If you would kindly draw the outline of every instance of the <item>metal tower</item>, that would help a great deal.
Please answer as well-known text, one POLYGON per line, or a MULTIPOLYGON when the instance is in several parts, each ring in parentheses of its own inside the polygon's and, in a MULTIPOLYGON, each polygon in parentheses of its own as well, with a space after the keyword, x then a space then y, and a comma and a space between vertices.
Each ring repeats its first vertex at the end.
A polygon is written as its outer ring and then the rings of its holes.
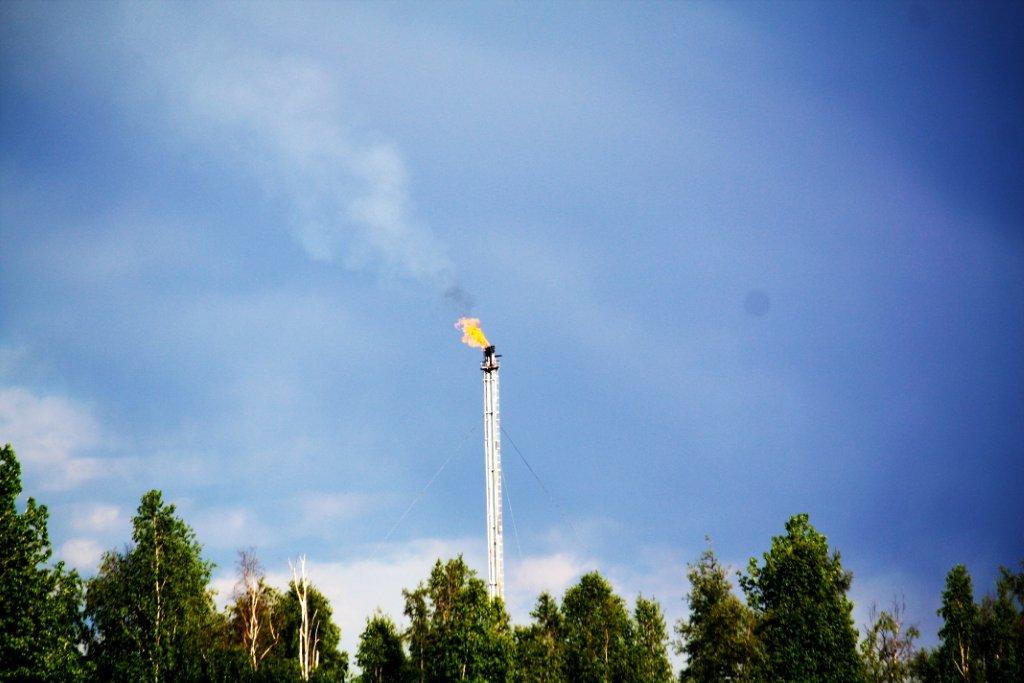
POLYGON ((495 352, 495 346, 489 346, 484 349, 484 355, 481 367, 483 375, 484 403, 484 438, 487 518, 488 562, 488 580, 487 584, 489 597, 504 597, 503 544, 500 429, 499 406, 499 356, 495 352))

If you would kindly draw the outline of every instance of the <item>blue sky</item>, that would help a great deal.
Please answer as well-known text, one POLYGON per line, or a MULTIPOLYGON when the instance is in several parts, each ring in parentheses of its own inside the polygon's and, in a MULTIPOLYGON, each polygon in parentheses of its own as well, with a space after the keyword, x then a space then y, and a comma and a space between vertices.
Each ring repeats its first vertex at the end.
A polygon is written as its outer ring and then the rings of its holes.
POLYGON ((766 548, 791 514, 807 511, 853 570, 858 619, 899 593, 931 643, 943 577, 955 562, 969 565, 980 593, 990 588, 996 567, 1024 557, 1024 191, 1021 184, 1024 12, 1012 4, 859 3, 727 4, 4 4, 0 9, 0 437, 19 449, 28 492, 49 504, 56 553, 90 574, 101 551, 128 541, 132 512, 145 489, 161 487, 199 533, 223 594, 230 590, 234 551, 253 545, 281 584, 290 558, 308 554, 314 580, 327 588, 350 649, 367 614, 378 605, 399 617, 402 590, 424 577, 433 558, 460 552, 485 571, 479 353, 461 346, 452 324, 460 314, 476 314, 503 355, 502 422, 552 494, 547 496, 506 442, 503 462, 516 527, 505 517, 509 605, 521 621, 541 588, 559 592, 583 571, 599 567, 625 595, 655 595, 672 620, 683 613, 684 573, 711 535, 717 554, 737 568, 766 548), (403 513, 449 455, 449 464, 396 528, 403 513))

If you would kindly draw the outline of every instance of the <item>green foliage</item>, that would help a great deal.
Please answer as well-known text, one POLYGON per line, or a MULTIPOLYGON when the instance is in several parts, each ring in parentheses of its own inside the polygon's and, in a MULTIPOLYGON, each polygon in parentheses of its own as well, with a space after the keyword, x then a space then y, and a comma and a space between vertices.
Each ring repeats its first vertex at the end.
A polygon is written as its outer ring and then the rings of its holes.
POLYGON ((98 575, 88 582, 86 613, 92 625, 92 640, 89 650, 100 679, 119 681, 196 681, 212 679, 217 664, 215 647, 218 624, 208 586, 212 565, 201 559, 201 548, 192 529, 175 515, 175 506, 165 504, 159 491, 153 490, 143 496, 133 523, 133 546, 120 553, 112 551, 105 554, 98 575))
POLYGON ((754 620, 752 613, 734 594, 725 570, 719 563, 712 550, 707 548, 696 564, 689 565, 688 577, 691 589, 688 595, 689 618, 678 622, 675 630, 681 638, 676 647, 678 654, 686 654, 687 662, 679 680, 703 683, 744 680, 750 677, 750 670, 757 655, 757 642, 753 634, 754 620))
POLYGON ((501 600, 488 598, 485 585, 460 557, 444 562, 436 563, 426 584, 420 584, 415 591, 402 591, 405 598, 405 614, 411 621, 406 634, 410 650, 409 677, 417 681, 504 681, 510 678, 514 644, 508 616, 501 600))
POLYGON ((547 592, 540 594, 535 608, 531 613, 534 622, 526 627, 517 627, 515 633, 516 648, 514 680, 530 683, 560 683, 566 680, 563 675, 564 662, 563 619, 556 600, 547 592))
POLYGON ((266 584, 264 579, 260 578, 257 588, 259 597, 254 615, 249 595, 242 593, 227 607, 226 624, 227 647, 234 651, 244 662, 247 669, 257 672, 266 657, 273 657, 281 647, 282 617, 282 595, 274 588, 266 584), (248 642, 245 633, 248 622, 253 619, 258 623, 259 629, 255 643, 248 642), (254 668, 250 652, 250 646, 256 655, 256 664, 254 668))
POLYGON ((669 683, 672 679, 672 672, 667 653, 668 638, 665 621, 659 604, 655 601, 638 597, 634 608, 634 623, 629 670, 629 678, 640 683, 669 683))
MULTIPOLYGON (((255 672, 244 658, 240 658, 235 661, 235 668, 230 670, 218 680, 228 683, 236 683, 240 681, 247 683, 303 683, 300 672, 298 661, 294 659, 290 660, 279 656, 273 656, 265 659, 255 672)), ((311 680, 329 680, 319 678, 319 674, 315 672, 311 676, 311 680)))
POLYGON ((369 618, 360 639, 356 660, 362 671, 361 679, 362 683, 385 683, 401 680, 406 664, 400 636, 394 623, 391 618, 379 613, 369 618))
POLYGON ((16 501, 22 490, 20 465, 11 444, 7 444, 0 451, 0 681, 79 681, 87 672, 86 664, 78 648, 84 636, 84 624, 81 613, 82 585, 76 572, 66 570, 62 562, 51 568, 46 566, 52 553, 47 530, 48 509, 29 497, 24 513, 18 513, 16 501))
POLYGON ((867 683, 899 683, 910 679, 912 672, 912 663, 915 655, 913 642, 921 635, 915 626, 905 627, 904 618, 905 608, 902 603, 894 603, 892 611, 884 611, 874 616, 871 626, 866 629, 865 637, 860 644, 861 657, 864 669, 864 678, 867 683))
MULTIPOLYGON (((195 534, 154 489, 143 496, 133 523, 133 544, 105 554, 98 574, 84 588, 81 579, 61 563, 49 568, 48 510, 29 498, 23 513, 17 510, 22 475, 12 447, 0 449, 0 681, 246 681, 250 683, 296 683, 301 680, 298 659, 301 606, 294 581, 283 594, 266 584, 255 558, 249 558, 250 593, 239 594, 223 613, 214 612, 209 583, 212 565, 204 561, 195 534), (261 625, 254 649, 245 623, 261 625)), ((689 618, 677 622, 677 651, 688 660, 680 681, 898 681, 991 683, 1024 680, 1024 562, 1019 573, 1002 568, 994 593, 975 603, 970 575, 962 564, 950 570, 942 596, 940 644, 934 651, 914 650, 917 628, 904 626, 902 604, 878 614, 866 631, 858 653, 848 592, 851 576, 805 514, 788 520, 785 535, 774 537, 760 562, 753 557, 740 580, 749 608, 734 594, 726 573, 709 548, 689 570, 689 618)), ((365 683, 475 681, 668 683, 672 678, 664 617, 657 602, 638 597, 632 617, 609 583, 594 571, 566 590, 561 605, 549 594, 540 594, 529 625, 512 630, 502 599, 488 599, 485 585, 460 557, 435 564, 426 582, 404 593, 408 629, 401 635, 391 619, 378 613, 367 620, 356 656, 365 683)), ((348 655, 338 650, 341 635, 326 596, 309 586, 307 603, 319 654, 309 680, 339 682, 348 678, 348 655)))
POLYGON ((757 619, 756 633, 762 643, 764 655, 759 662, 758 677, 768 680, 847 682, 861 680, 861 671, 856 649, 857 639, 852 620, 852 603, 845 597, 853 577, 842 568, 838 552, 830 554, 827 539, 810 525, 807 514, 793 516, 786 524, 786 535, 773 537, 770 551, 763 554, 763 567, 752 557, 746 574, 740 581, 757 619))
POLYGON ((591 682, 620 681, 628 680, 631 643, 633 638, 632 625, 623 600, 613 592, 611 585, 596 571, 583 576, 578 583, 567 590, 563 599, 562 610, 564 620, 565 656, 565 677, 569 680, 587 683, 591 682))
POLYGON ((918 651, 911 664, 912 680, 928 683, 949 683, 961 681, 988 683, 1016 682, 1024 679, 1024 571, 1016 574, 1001 566, 995 595, 986 596, 979 607, 974 601, 971 577, 964 566, 958 564, 948 574, 942 596, 942 605, 938 612, 944 621, 939 633, 940 643, 936 649, 918 651))
MULTIPOLYGON (((338 650, 341 636, 340 628, 332 622, 332 609, 328 600, 321 592, 311 585, 308 590, 308 603, 307 608, 312 628, 315 632, 318 639, 319 664, 310 676, 313 681, 344 681, 348 671, 348 653, 338 650)), ((299 632, 301 624, 301 609, 298 592, 294 580, 289 585, 289 589, 278 603, 280 614, 280 646, 275 649, 275 657, 297 662, 299 649, 299 632)))
POLYGON ((940 680, 937 661, 937 650, 919 649, 914 655, 911 660, 909 670, 909 680, 919 683, 938 683, 940 680))
POLYGON ((534 682, 575 681, 633 681, 649 683, 666 682, 673 678, 667 654, 667 636, 665 622, 657 602, 638 597, 632 621, 626 611, 624 602, 612 592, 611 585, 596 572, 584 576, 577 585, 568 589, 561 610, 550 594, 542 593, 532 614, 533 624, 516 629, 515 680, 534 682))
POLYGON ((239 551, 238 570, 239 578, 233 598, 222 616, 224 637, 221 646, 221 671, 226 680, 262 681, 297 680, 298 669, 289 667, 280 652, 283 614, 281 608, 283 596, 278 590, 267 584, 264 572, 252 549, 239 551))
POLYGON ((980 615, 981 653, 988 681, 1024 681, 1024 561, 1020 563, 1021 571, 1017 573, 1000 566, 1000 576, 997 582, 995 597, 987 597, 983 602, 980 615))
POLYGON ((947 575, 945 588, 942 594, 942 606, 937 612, 943 619, 943 625, 939 632, 941 643, 937 652, 937 662, 940 678, 945 681, 979 681, 979 668, 977 642, 978 609, 973 596, 973 584, 969 573, 964 565, 956 565, 947 575))
POLYGON ((942 683, 957 681, 981 682, 1024 681, 1024 572, 1016 574, 1005 568, 1001 568, 995 595, 986 595, 980 606, 974 602, 972 579, 964 565, 957 565, 948 573, 938 614, 943 618, 943 625, 939 632, 940 644, 934 651, 915 661, 915 670, 922 681, 938 681, 942 683))

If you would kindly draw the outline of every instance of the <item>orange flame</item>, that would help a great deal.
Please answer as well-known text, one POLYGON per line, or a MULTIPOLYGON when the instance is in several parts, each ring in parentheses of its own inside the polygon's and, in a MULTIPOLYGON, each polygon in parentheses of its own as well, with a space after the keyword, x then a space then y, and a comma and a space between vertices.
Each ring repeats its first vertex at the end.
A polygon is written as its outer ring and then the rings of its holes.
POLYGON ((461 341, 471 347, 483 349, 491 345, 480 327, 480 320, 476 318, 470 318, 462 317, 454 324, 455 328, 461 330, 463 334, 461 341))

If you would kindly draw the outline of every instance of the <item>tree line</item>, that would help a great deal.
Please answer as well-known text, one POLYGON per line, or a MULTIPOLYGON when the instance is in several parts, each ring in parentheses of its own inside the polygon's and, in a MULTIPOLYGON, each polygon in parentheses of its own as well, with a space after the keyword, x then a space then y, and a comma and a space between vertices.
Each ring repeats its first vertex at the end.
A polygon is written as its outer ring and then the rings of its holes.
POLYGON ((737 574, 739 593, 710 547, 689 567, 688 616, 677 623, 671 638, 658 601, 638 596, 631 608, 599 572, 586 573, 558 599, 547 593, 539 595, 527 625, 512 624, 502 599, 488 597, 485 584, 461 557, 437 562, 423 583, 403 591, 405 628, 380 611, 368 617, 353 658, 361 673, 353 676, 328 599, 311 583, 301 559, 292 566, 292 579, 284 589, 271 586, 253 550, 240 551, 236 586, 225 609, 216 610, 210 579, 213 565, 204 559, 195 533, 155 489, 143 495, 132 523, 132 543, 104 554, 97 574, 86 581, 62 562, 51 563, 47 508, 30 497, 21 512, 16 501, 22 490, 20 466, 9 444, 0 451, 0 681, 242 681, 261 682, 330 681, 397 682, 482 681, 667 683, 671 681, 865 681, 980 682, 1024 680, 1024 573, 1002 568, 993 593, 976 602, 969 572, 960 564, 950 571, 941 597, 939 643, 934 649, 917 648, 918 628, 906 623, 903 604, 876 613, 860 638, 854 626, 848 592, 853 577, 805 514, 792 517, 767 551, 737 574), (683 669, 674 675, 668 655, 671 647, 684 658, 683 669))

